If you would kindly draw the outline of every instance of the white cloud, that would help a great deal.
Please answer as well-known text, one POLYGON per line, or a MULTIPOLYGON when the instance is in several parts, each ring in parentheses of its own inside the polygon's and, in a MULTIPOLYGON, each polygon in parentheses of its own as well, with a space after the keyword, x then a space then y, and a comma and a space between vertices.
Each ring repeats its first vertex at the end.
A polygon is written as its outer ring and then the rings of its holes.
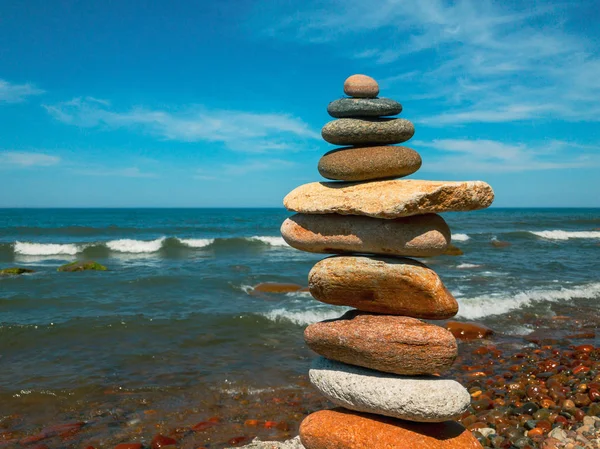
POLYGON ((302 40, 324 43, 339 47, 347 56, 365 60, 367 64, 374 64, 373 72, 382 74, 382 87, 386 86, 391 97, 396 90, 406 98, 429 100, 440 110, 439 114, 419 120, 429 125, 443 125, 482 122, 493 123, 532 120, 560 119, 572 121, 600 121, 600 105, 597 100, 600 96, 600 57, 595 42, 587 35, 577 35, 576 21, 590 2, 564 2, 532 4, 528 2, 495 2, 491 0, 424 0, 417 2, 402 0, 379 0, 376 7, 361 0, 341 0, 320 4, 325 6, 318 9, 312 1, 304 3, 305 7, 288 21, 271 28, 270 33, 285 38, 293 36, 302 40), (406 86, 418 93, 413 97, 406 86))
POLYGON ((174 112, 137 108, 122 112, 113 111, 108 102, 90 97, 85 97, 53 105, 45 105, 46 110, 56 119, 65 123, 82 127, 103 127, 109 129, 127 128, 140 130, 167 140, 174 140, 188 142, 221 142, 231 149, 239 151, 260 153, 296 149, 297 141, 308 141, 321 137, 301 120, 286 114, 272 114, 222 110, 208 110, 198 107, 183 111, 174 112), (287 143, 291 139, 295 140, 293 146, 287 143))
POLYGON ((0 79, 0 103, 16 103, 24 101, 27 97, 44 93, 44 91, 30 84, 12 84, 4 80, 0 79))
POLYGON ((512 144, 490 140, 448 139, 437 139, 429 142, 421 141, 414 141, 412 146, 436 150, 436 156, 424 162, 424 167, 429 171, 480 172, 514 172, 591 167, 600 166, 599 147, 591 145, 583 145, 567 141, 553 140, 533 145, 518 143, 512 144))
POLYGON ((7 166, 32 167, 39 166, 50 166, 59 164, 61 160, 60 157, 42 153, 17 151, 2 151, 0 154, 0 164, 7 166))

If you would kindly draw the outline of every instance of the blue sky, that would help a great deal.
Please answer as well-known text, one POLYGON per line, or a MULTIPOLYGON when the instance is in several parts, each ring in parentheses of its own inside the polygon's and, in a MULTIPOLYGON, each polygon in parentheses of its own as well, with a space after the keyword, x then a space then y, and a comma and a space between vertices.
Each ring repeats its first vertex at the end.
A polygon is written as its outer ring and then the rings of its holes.
POLYGON ((284 195, 299 184, 321 180, 316 167, 321 155, 334 147, 320 139, 320 128, 331 119, 326 112, 327 103, 343 95, 343 80, 353 73, 369 74, 380 82, 380 96, 400 100, 404 108, 401 116, 415 122, 416 135, 406 144, 421 153, 424 167, 412 178, 457 180, 482 179, 494 186, 497 206, 600 206, 600 37, 598 4, 594 1, 541 2, 439 1, 250 1, 156 1, 96 2, 27 0, 0 2, 0 207, 159 207, 280 206, 284 195))

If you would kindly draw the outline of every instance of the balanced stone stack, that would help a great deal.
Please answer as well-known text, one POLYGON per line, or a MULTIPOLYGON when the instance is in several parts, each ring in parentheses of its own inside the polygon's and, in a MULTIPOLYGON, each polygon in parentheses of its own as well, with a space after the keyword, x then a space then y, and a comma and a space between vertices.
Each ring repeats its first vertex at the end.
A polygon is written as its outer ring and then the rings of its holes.
POLYGON ((403 107, 396 101, 377 97, 380 88, 373 78, 355 74, 346 80, 343 91, 350 97, 332 101, 327 110, 336 119, 323 126, 322 136, 329 143, 348 146, 325 153, 319 163, 319 173, 335 182, 317 182, 300 186, 287 195, 284 201, 286 208, 297 213, 283 222, 281 231, 286 242, 297 249, 310 252, 336 254, 317 263, 309 273, 309 289, 314 298, 325 303, 355 308, 340 318, 310 325, 304 333, 309 347, 320 355, 310 369, 309 376, 313 385, 339 408, 315 412, 303 420, 299 437, 307 449, 406 448, 450 449, 482 448, 472 434, 454 420, 469 407, 470 395, 458 382, 439 376, 451 366, 457 355, 457 344, 452 334, 444 328, 422 321, 448 319, 457 313, 459 305, 434 271, 422 263, 405 257, 427 257, 442 255, 450 243, 451 233, 440 212, 473 210, 487 207, 494 201, 491 186, 479 181, 448 182, 393 179, 410 175, 421 167, 421 156, 411 148, 393 145, 409 140, 414 135, 414 125, 408 120, 390 117, 400 113, 403 107))

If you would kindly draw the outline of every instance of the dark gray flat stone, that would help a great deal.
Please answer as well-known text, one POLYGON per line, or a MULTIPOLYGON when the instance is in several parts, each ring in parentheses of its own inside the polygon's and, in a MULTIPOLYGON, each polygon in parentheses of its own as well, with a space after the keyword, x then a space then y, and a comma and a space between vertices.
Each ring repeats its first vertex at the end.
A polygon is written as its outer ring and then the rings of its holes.
POLYGON ((342 118, 327 123, 322 129, 322 137, 328 142, 337 145, 366 145, 370 144, 387 145, 399 143, 409 140, 413 135, 415 130, 413 125, 410 121, 399 118, 366 118, 362 119, 342 118))
POLYGON ((327 111, 332 117, 339 118, 368 117, 376 117, 391 116, 399 114, 402 110, 402 105, 395 100, 384 98, 342 98, 331 102, 328 106, 327 111))

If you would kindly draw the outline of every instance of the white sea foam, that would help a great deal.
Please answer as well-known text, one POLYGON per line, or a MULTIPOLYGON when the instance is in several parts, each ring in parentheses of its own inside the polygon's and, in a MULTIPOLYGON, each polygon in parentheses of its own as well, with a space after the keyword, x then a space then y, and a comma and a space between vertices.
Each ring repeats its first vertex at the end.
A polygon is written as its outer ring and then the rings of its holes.
POLYGON ((17 254, 31 256, 69 255, 74 255, 84 249, 75 244, 53 244, 33 243, 16 241, 14 245, 14 252, 17 254))
POLYGON ((600 239, 600 231, 574 231, 552 230, 548 230, 544 231, 538 231, 540 232, 529 231, 533 234, 544 239, 557 240, 580 239, 600 239))
POLYGON ((281 247, 285 247, 289 246, 284 240, 282 237, 278 236, 254 236, 248 239, 251 240, 257 240, 270 245, 272 246, 281 247))
POLYGON ((178 239, 182 244, 193 248, 201 248, 206 247, 210 245, 214 242, 214 239, 178 239))
POLYGON ((576 298, 600 298, 600 283, 592 283, 572 288, 548 289, 532 290, 513 294, 499 293, 469 298, 459 298, 459 316, 468 319, 478 319, 487 316, 503 314, 532 304, 538 302, 553 302, 564 301, 576 298))
POLYGON ((460 233, 458 234, 452 234, 451 239, 453 241, 466 241, 470 239, 470 236, 466 234, 462 234, 460 233))
POLYGON ((481 267, 481 265, 466 263, 461 263, 463 264, 459 264, 456 268, 461 269, 466 269, 477 268, 481 267))
POLYGON ((106 243, 106 246, 111 250, 117 252, 135 254, 156 252, 160 250, 165 239, 164 237, 150 241, 127 239, 114 240, 106 243))
POLYGON ((264 316, 270 320, 276 322, 290 322, 297 325, 308 325, 325 320, 338 318, 349 309, 345 308, 337 308, 334 310, 327 308, 317 308, 305 310, 290 310, 282 308, 271 310, 262 314, 264 316))
POLYGON ((287 293, 286 294, 285 296, 295 298, 312 298, 312 295, 307 291, 296 291, 287 293))

